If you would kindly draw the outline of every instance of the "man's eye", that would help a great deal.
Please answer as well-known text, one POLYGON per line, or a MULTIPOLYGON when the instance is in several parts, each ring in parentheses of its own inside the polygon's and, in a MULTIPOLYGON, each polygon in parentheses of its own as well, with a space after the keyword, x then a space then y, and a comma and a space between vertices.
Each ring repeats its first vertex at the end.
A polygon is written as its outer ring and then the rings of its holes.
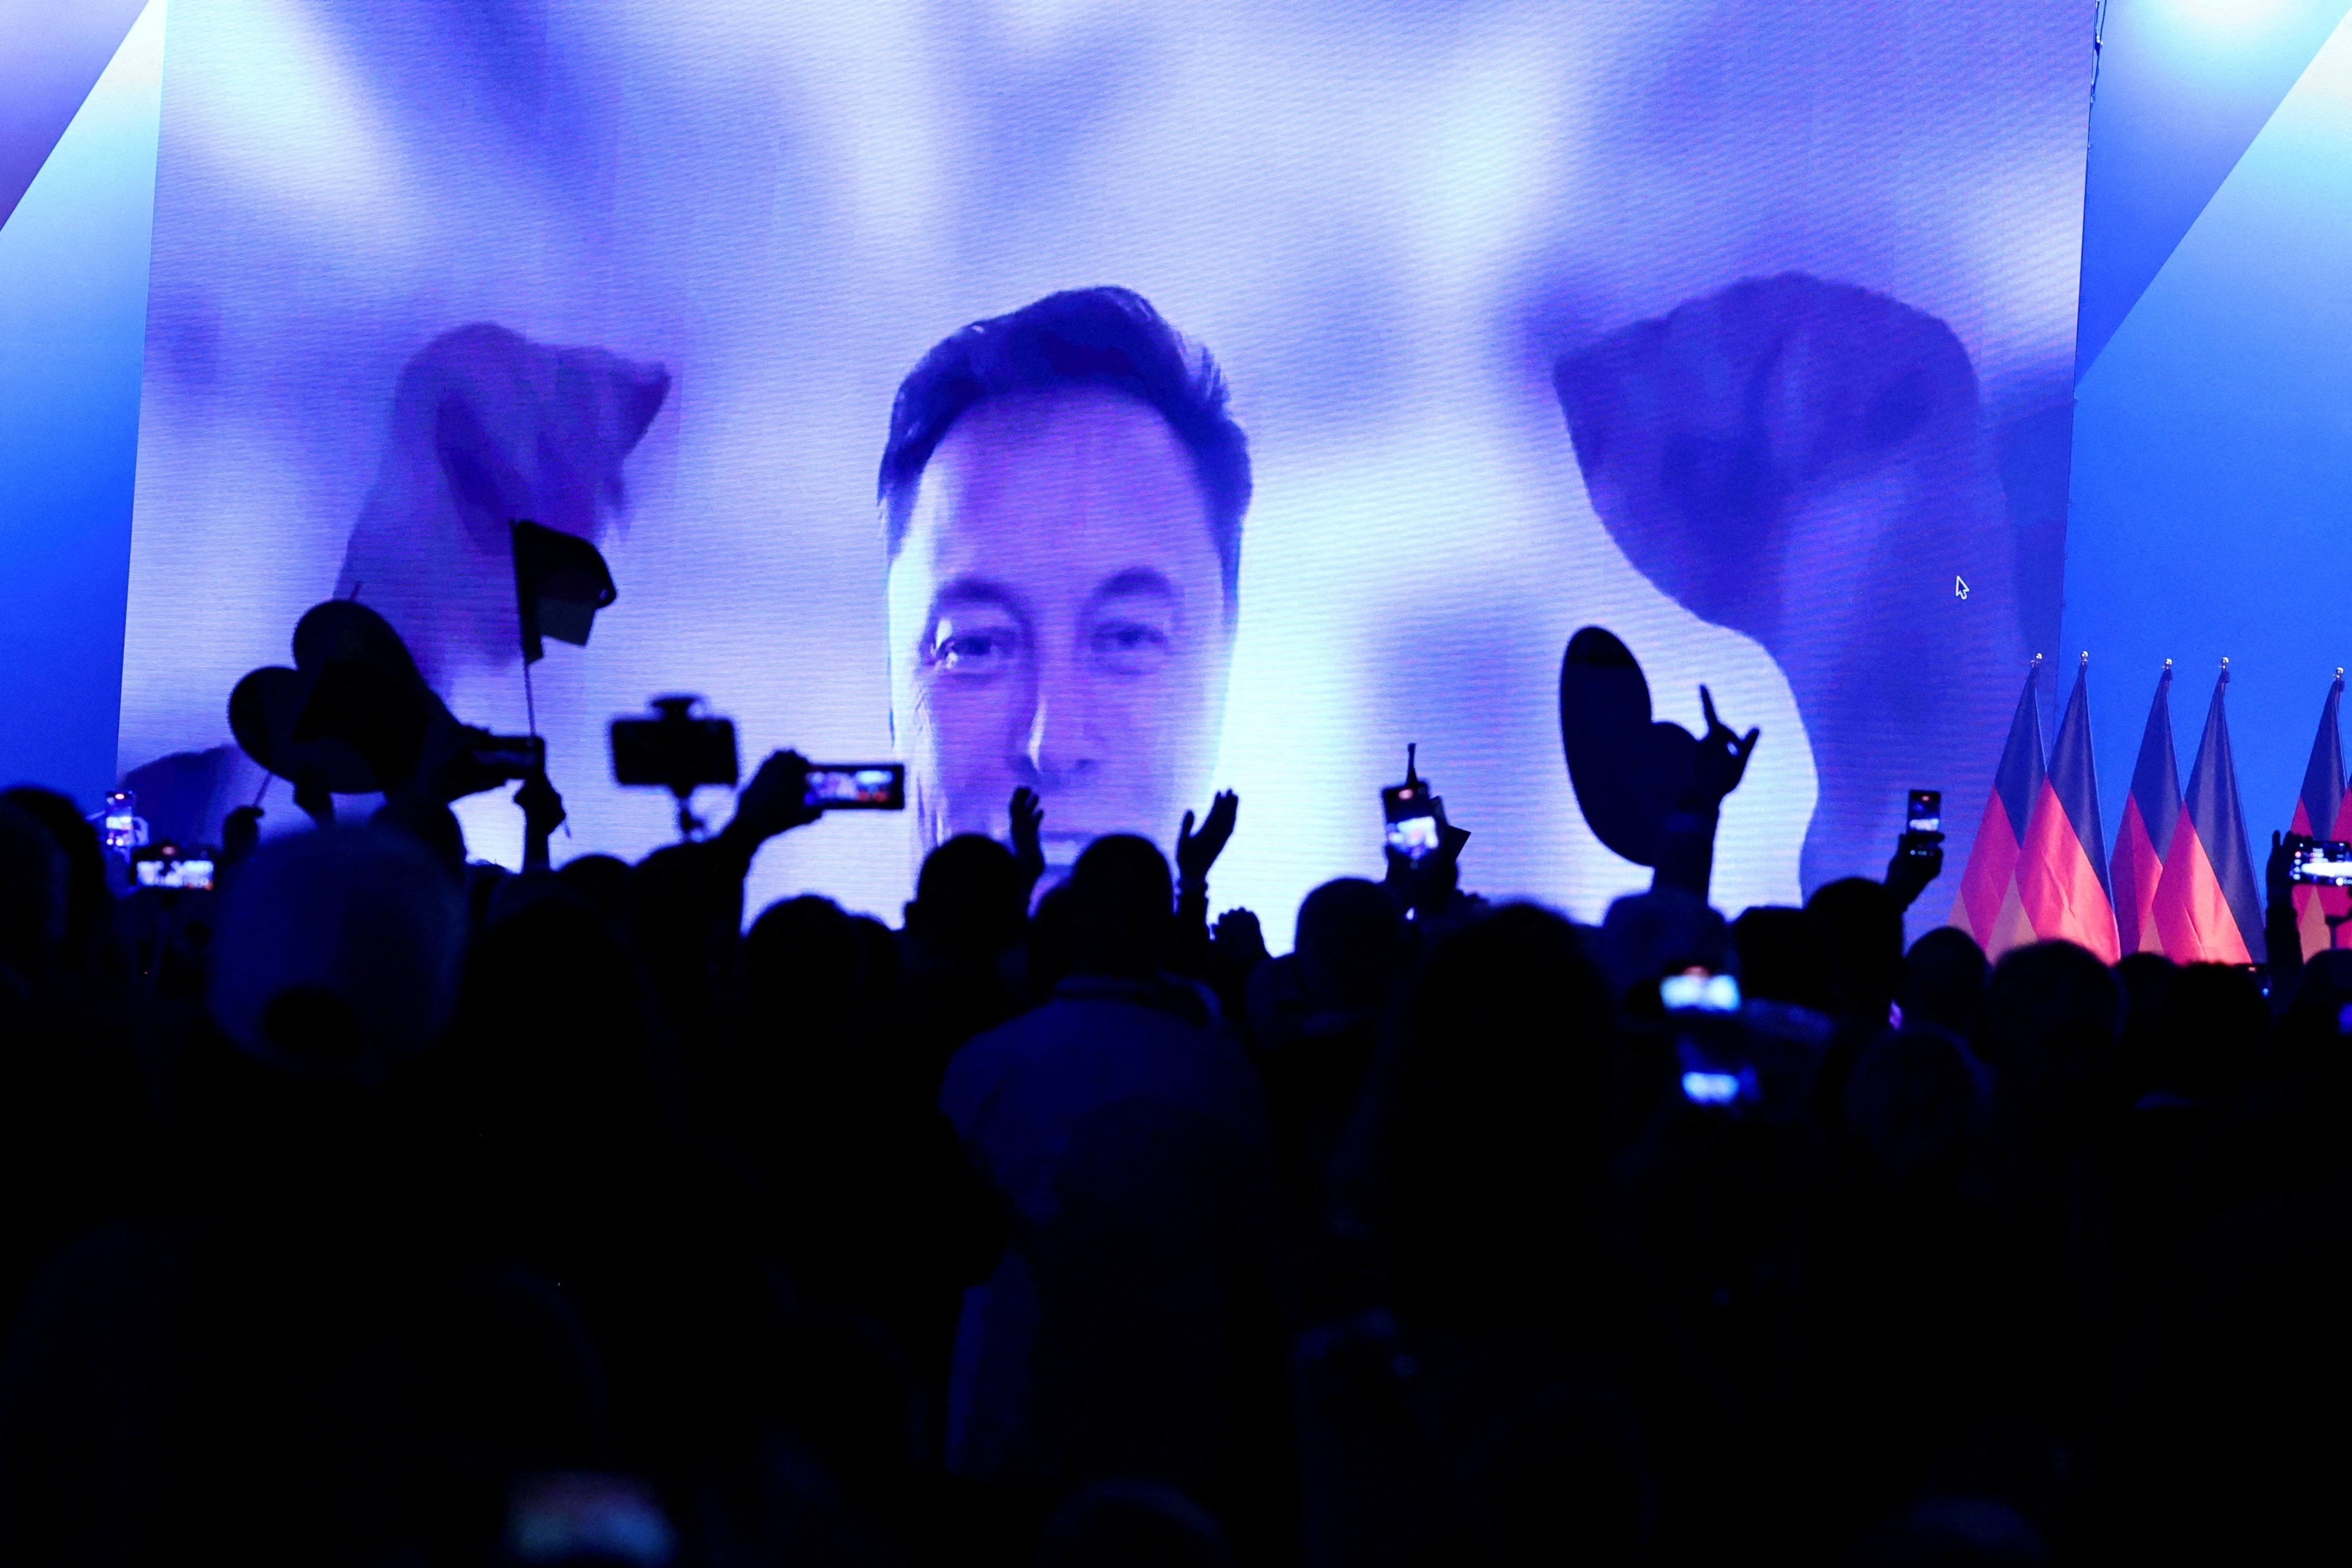
POLYGON ((1156 669, 1165 662, 1171 651, 1171 639, 1165 630, 1143 622, 1118 621, 1097 626, 1089 640, 1097 660, 1117 674, 1142 674, 1156 669))
POLYGON ((1010 666, 1020 651, 1019 633, 1008 627, 988 627, 965 630, 942 627, 930 647, 929 658, 935 668, 964 675, 992 675, 1010 666))

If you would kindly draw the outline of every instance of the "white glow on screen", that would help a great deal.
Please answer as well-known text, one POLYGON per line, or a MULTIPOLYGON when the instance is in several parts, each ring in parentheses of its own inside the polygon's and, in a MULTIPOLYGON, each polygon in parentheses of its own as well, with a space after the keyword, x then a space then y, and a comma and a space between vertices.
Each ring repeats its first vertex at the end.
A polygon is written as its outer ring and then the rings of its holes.
POLYGON ((2161 0, 2145 8, 2149 19, 2179 27, 2192 27, 2214 33, 2242 34, 2266 27, 2289 8, 2289 0, 2161 0))

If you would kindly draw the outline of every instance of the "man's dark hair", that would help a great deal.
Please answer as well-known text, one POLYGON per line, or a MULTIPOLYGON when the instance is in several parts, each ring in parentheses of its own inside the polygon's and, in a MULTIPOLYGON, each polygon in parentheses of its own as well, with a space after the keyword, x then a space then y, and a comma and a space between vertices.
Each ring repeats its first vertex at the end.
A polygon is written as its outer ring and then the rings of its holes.
POLYGON ((1142 296, 1123 288, 1101 287, 1052 294, 1009 314, 971 323, 936 344, 904 379, 897 395, 877 485, 892 562, 902 545, 921 474, 940 443, 961 416, 993 397, 1072 387, 1100 386, 1127 394, 1160 414, 1188 449, 1207 510, 1229 611, 1236 598, 1242 522, 1253 490, 1246 438, 1229 413, 1226 384, 1207 350, 1181 337, 1142 296))

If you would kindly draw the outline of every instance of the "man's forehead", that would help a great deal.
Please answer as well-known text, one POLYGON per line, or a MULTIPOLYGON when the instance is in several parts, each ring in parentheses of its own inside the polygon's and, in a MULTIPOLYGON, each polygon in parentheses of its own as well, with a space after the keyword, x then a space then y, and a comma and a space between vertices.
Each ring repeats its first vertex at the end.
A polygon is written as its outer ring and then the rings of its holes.
POLYGON ((1115 392, 1088 388, 991 400, 959 420, 934 453, 919 481, 907 543, 949 571, 1062 560, 1074 567, 1125 557, 1160 562, 1178 570, 1214 558, 1206 510, 1187 449, 1157 411, 1115 392))

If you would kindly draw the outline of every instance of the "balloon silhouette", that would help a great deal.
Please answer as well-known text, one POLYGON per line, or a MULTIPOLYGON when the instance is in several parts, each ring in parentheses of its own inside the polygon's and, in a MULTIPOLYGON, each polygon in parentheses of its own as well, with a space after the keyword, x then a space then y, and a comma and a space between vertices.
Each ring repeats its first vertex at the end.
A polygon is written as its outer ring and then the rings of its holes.
POLYGON ((301 618, 293 636, 294 668, 268 667, 252 671, 237 683, 229 701, 229 724, 239 744, 266 771, 294 779, 315 778, 335 794, 366 794, 392 789, 415 772, 434 725, 451 722, 438 697, 425 686, 399 636, 372 608, 340 599, 317 605, 301 618))
POLYGON ((1738 784, 1759 731, 1738 736, 1717 718, 1707 689, 1700 688, 1709 733, 1698 739, 1675 723, 1654 720, 1650 689, 1639 664, 1622 642, 1602 627, 1586 626, 1571 637, 1564 656, 1559 689, 1563 751, 1580 809, 1596 837, 1612 851, 1636 864, 1656 867, 1665 844, 1669 814, 1680 807, 1710 806, 1738 784))

